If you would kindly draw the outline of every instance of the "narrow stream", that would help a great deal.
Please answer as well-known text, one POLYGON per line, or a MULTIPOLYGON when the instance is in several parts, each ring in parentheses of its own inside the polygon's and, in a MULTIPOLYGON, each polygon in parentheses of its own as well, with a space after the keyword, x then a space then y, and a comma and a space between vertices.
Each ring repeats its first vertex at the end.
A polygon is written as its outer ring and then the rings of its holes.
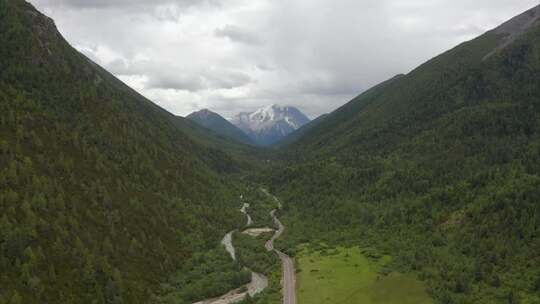
MULTIPOLYGON (((252 297, 261 292, 268 287, 268 279, 265 275, 251 271, 251 282, 239 288, 232 290, 225 294, 217 298, 204 300, 193 304, 231 304, 240 302, 248 295, 252 297)), ((230 254, 231 258, 236 261, 236 254, 232 236, 236 230, 233 230, 225 235, 221 242, 225 247, 226 251, 230 254)), ((245 202, 240 210, 247 218, 247 222, 246 226, 250 226, 254 223, 247 211, 250 205, 245 202)))
POLYGON ((228 252, 233 260, 236 260, 235 249, 232 243, 232 235, 234 232, 233 230, 225 235, 221 242, 225 247, 226 251, 228 252))
POLYGON ((247 208, 249 208, 251 204, 245 203, 244 204, 240 210, 241 212, 245 214, 247 218, 247 222, 246 226, 251 226, 253 223, 251 216, 247 213, 247 208))

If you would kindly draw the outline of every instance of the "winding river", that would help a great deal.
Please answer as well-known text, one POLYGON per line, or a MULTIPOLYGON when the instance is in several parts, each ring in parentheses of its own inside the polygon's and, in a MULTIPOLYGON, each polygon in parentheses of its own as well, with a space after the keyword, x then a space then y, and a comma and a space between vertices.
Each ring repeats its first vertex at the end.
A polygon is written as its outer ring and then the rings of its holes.
MULTIPOLYGON (((195 304, 230 304, 237 303, 245 299, 247 295, 252 297, 266 289, 268 285, 268 279, 265 275, 251 271, 251 282, 239 288, 232 290, 225 294, 219 297, 205 300, 194 303, 195 304)), ((233 260, 236 260, 236 255, 235 248, 233 244, 233 235, 236 230, 233 230, 225 235, 221 242, 225 247, 226 250, 230 255, 233 260)), ((249 204, 244 203, 240 211, 247 216, 247 226, 253 225, 253 221, 247 211, 249 204)))
MULTIPOLYGON (((270 213, 276 227, 275 233, 265 244, 265 248, 269 251, 273 251, 278 255, 282 262, 283 275, 282 282, 283 304, 296 304, 296 294, 295 290, 296 280, 295 264, 292 258, 278 249, 274 248, 274 241, 281 236, 285 229, 285 227, 277 217, 276 214, 277 210, 281 208, 281 203, 276 197, 272 195, 265 189, 260 189, 267 195, 271 197, 278 205, 278 209, 274 209, 270 213)), ((251 282, 244 286, 230 291, 226 294, 214 299, 207 299, 193 304, 232 304, 237 303, 245 299, 247 295, 252 297, 261 292, 268 287, 268 278, 262 274, 251 272, 251 282)), ((235 248, 233 244, 233 235, 236 230, 233 230, 225 235, 221 243, 223 244, 233 260, 236 260, 235 248)), ((246 226, 250 226, 254 223, 247 211, 250 205, 245 202, 240 210, 247 218, 247 222, 246 226)), ((274 229, 266 228, 248 229, 243 232, 255 236, 260 232, 272 231, 274 229)))

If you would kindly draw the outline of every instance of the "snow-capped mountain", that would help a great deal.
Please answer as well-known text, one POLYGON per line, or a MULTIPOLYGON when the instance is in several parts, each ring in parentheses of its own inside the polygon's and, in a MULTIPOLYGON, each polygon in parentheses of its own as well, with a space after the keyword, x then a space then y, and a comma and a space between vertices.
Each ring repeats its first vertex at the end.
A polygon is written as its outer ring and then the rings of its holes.
POLYGON ((296 108, 291 106, 282 106, 274 104, 250 113, 243 112, 235 116, 231 121, 232 123, 243 131, 257 144, 265 146, 271 145, 298 129, 310 121, 309 118, 296 108))

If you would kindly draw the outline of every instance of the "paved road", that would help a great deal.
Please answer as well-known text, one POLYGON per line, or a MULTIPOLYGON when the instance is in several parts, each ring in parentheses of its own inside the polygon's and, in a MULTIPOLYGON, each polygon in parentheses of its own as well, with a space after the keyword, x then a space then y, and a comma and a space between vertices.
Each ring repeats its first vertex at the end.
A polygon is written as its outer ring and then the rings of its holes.
POLYGON ((293 259, 287 255, 277 250, 277 252, 282 261, 283 267, 283 304, 296 304, 296 286, 295 265, 293 259))
POLYGON ((270 213, 272 217, 277 228, 278 228, 272 238, 264 245, 268 251, 274 250, 278 255, 282 261, 283 277, 282 281, 283 287, 282 291, 283 293, 283 304, 296 304, 296 279, 295 264, 293 259, 284 253, 274 248, 274 244, 275 239, 279 238, 283 232, 285 228, 284 226, 275 215, 276 211, 275 209, 270 213))
POLYGON ((276 224, 277 229, 273 236, 266 242, 265 246, 268 251, 270 251, 275 250, 273 244, 276 239, 280 237, 284 230, 284 226, 283 225, 275 215, 276 211, 277 210, 271 210, 270 214, 274 221, 275 226, 276 224))

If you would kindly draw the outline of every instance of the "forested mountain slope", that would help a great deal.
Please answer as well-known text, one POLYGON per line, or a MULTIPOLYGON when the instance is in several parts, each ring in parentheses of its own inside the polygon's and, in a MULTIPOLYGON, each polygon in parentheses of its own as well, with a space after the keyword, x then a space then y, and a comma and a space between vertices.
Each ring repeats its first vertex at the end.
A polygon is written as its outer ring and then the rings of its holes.
POLYGON ((316 126, 322 122, 328 115, 329 114, 323 114, 291 133, 273 145, 273 147, 275 147, 279 148, 288 146, 294 143, 300 139, 303 135, 316 126))
POLYGON ((253 144, 250 138, 241 130, 228 121, 224 118, 218 114, 206 109, 191 113, 186 118, 218 134, 244 144, 253 144))
POLYGON ((236 210, 239 187, 229 175, 238 171, 238 163, 227 154, 192 137, 193 132, 204 132, 199 129, 185 130, 191 122, 181 121, 136 93, 68 45, 55 28, 54 23, 23 0, 0 0, 0 303, 147 303, 152 292, 194 252, 203 251, 219 242, 219 238, 243 219, 236 210))
MULTIPOLYGON (((232 160, 230 169, 236 173, 241 174, 255 170, 261 170, 261 159, 275 159, 278 157, 270 150, 250 144, 243 143, 217 133, 189 119, 177 116, 172 116, 171 118, 174 125, 178 128, 200 147, 204 147, 209 153, 224 155, 232 160)), ((223 163, 214 163, 219 166, 228 166, 229 164, 225 162, 223 163)))
POLYGON ((285 221, 292 232, 287 239, 293 244, 321 240, 328 243, 365 245, 393 255, 395 269, 414 270, 429 284, 431 293, 441 303, 539 303, 540 286, 540 133, 540 7, 536 7, 496 29, 461 45, 429 61, 408 74, 394 78, 366 92, 326 118, 285 150, 290 164, 285 168, 276 168, 270 178, 275 193, 288 202, 285 221))

